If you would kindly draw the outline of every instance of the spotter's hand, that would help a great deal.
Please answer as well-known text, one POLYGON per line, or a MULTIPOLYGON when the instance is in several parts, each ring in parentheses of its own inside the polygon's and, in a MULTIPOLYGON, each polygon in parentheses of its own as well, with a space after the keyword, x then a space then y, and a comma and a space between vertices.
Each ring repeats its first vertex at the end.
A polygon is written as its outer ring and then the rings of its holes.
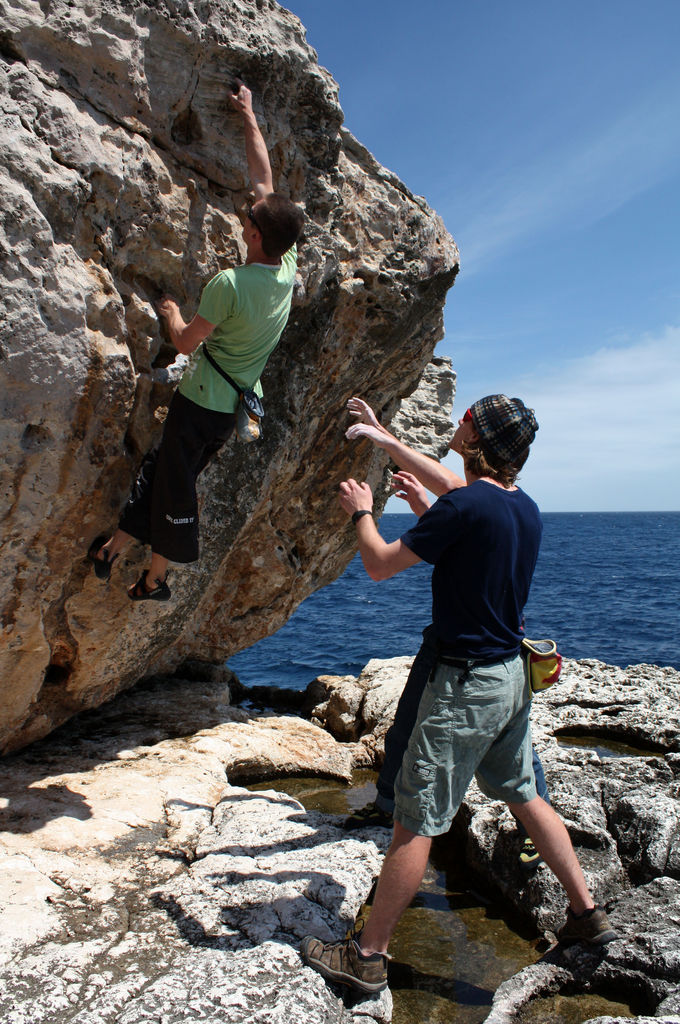
POLYGON ((351 397, 347 403, 347 408, 350 414, 358 418, 360 422, 370 424, 375 427, 380 427, 379 422, 372 409, 365 401, 357 397, 351 397))
POLYGON ((341 483, 339 489, 339 502, 344 511, 351 517, 356 511, 364 509, 372 512, 373 504, 373 496, 369 485, 365 482, 360 484, 355 480, 351 478, 341 483))
POLYGON ((395 492, 396 496, 408 502, 412 512, 419 516, 423 514, 430 506, 426 490, 413 474, 404 471, 400 471, 393 474, 391 485, 395 492))

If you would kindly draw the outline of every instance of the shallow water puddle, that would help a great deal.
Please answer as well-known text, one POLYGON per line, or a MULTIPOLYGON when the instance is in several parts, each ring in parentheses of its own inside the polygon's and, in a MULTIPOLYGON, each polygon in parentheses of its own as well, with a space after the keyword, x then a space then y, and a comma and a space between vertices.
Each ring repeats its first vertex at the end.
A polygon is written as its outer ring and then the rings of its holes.
MULTIPOLYGON (((508 916, 504 907, 467 888, 464 874, 451 863, 451 850, 446 844, 434 845, 430 864, 417 897, 401 919, 390 948, 393 959, 390 964, 389 981, 394 1001, 393 1024, 479 1024, 488 1016, 494 993, 502 982, 539 958, 547 946, 544 940, 508 916)), ((247 787, 252 790, 277 789, 299 800, 306 809, 344 816, 375 799, 375 772, 357 770, 349 787, 337 781, 314 778, 279 778, 247 787)), ((532 1006, 520 1024, 578 1024, 600 1015, 629 1016, 630 1007, 595 996, 559 996, 540 1001, 537 1017, 532 1006)))
POLYGON ((591 751, 601 758, 648 757, 662 758, 667 751, 659 747, 655 748, 639 746, 616 740, 610 737, 605 738, 591 734, 572 733, 559 731, 555 734, 559 746, 567 748, 577 747, 591 751))
POLYGON ((519 1017, 518 1024, 581 1024, 585 1021, 599 1017, 631 1017, 631 1010, 627 1004, 612 1002, 602 997, 591 995, 582 997, 557 995, 553 997, 535 1000, 519 1017))

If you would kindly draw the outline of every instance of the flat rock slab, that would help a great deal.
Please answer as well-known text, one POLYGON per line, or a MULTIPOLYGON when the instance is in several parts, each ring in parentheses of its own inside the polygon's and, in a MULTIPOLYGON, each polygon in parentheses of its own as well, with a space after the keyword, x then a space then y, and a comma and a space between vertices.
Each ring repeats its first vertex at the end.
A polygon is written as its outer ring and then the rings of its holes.
MULTIPOLYGON (((389 837, 383 829, 346 833, 332 816, 306 811, 296 799, 275 791, 252 792, 236 784, 240 779, 289 771, 296 760, 299 773, 345 778, 363 740, 340 744, 314 724, 282 714, 262 714, 229 705, 228 678, 199 683, 157 678, 76 719, 45 740, 0 763, 4 831, 0 835, 0 1019, 8 1024, 180 1022, 388 1022, 391 1018, 391 994, 355 1003, 333 991, 298 959, 299 940, 309 932, 328 939, 340 936, 367 897, 389 837)), ((569 665, 564 688, 535 703, 536 735, 554 802, 565 819, 593 890, 606 904, 621 938, 600 951, 556 948, 497 988, 488 1024, 521 1021, 533 1002, 563 993, 612 993, 649 1007, 664 1024, 680 1023, 680 873, 677 862, 680 755, 675 751, 680 675, 664 670, 642 672, 636 694, 631 672, 584 666, 590 677, 569 665), (656 743, 667 750, 613 758, 556 742, 563 722, 581 720, 583 731, 599 727, 600 739, 629 736, 635 721, 641 749, 653 740, 644 701, 653 702, 669 728, 656 743), (636 715, 628 720, 632 699, 619 702, 620 714, 589 718, 609 683, 638 702, 636 715)), ((565 898, 545 865, 527 880, 518 870, 514 824, 502 805, 488 802, 472 785, 458 824, 457 850, 482 884, 497 887, 514 907, 548 933, 560 924, 565 898)), ((400 658, 394 667, 373 665, 364 695, 387 708, 392 704, 396 676, 403 678, 408 665, 400 658)))
POLYGON ((308 812, 294 799, 275 792, 255 793, 229 783, 227 775, 246 771, 287 772, 297 757, 297 770, 345 778, 350 755, 325 732, 299 718, 255 715, 229 705, 224 683, 197 685, 159 679, 117 699, 110 705, 75 720, 52 737, 0 764, 4 808, 0 846, 0 1018, 4 1024, 110 1024, 202 1022, 317 1022, 386 1021, 391 1017, 391 995, 347 1006, 298 957, 299 940, 309 932, 335 938, 351 923, 379 871, 384 833, 360 841, 339 829, 337 819, 308 812), (177 736, 183 716, 196 732, 177 736))
POLYGON ((164 1020, 164 1024, 193 1020, 223 1022, 353 1021, 358 1013, 366 1021, 389 1021, 392 1001, 388 992, 351 1010, 312 971, 302 965, 298 952, 299 939, 308 931, 330 936, 353 918, 379 868, 379 851, 375 843, 347 839, 339 829, 307 814, 295 800, 273 793, 256 795, 228 786, 202 839, 201 852, 190 866, 142 840, 135 858, 124 850, 108 892, 90 888, 84 866, 48 892, 49 916, 39 914, 50 865, 48 857, 34 871, 33 901, 25 900, 24 913, 38 916, 44 928, 40 941, 16 942, 4 965, 0 1013, 5 1024, 72 1021, 76 1024, 114 1024, 164 1020))

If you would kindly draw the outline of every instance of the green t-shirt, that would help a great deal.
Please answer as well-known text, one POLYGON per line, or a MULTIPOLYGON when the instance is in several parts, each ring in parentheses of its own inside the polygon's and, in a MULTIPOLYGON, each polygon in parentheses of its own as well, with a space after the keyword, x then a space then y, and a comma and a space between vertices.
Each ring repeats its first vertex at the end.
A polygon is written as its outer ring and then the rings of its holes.
MULTIPOLYGON (((297 249, 295 245, 283 255, 279 266, 252 263, 218 273, 204 288, 197 313, 215 327, 204 343, 217 363, 242 387, 252 389, 261 396, 262 390, 259 378, 271 353, 276 346, 288 319, 297 264, 297 249)), ((235 412, 239 396, 206 359, 199 348, 184 373, 179 386, 180 393, 202 407, 221 412, 235 412)))

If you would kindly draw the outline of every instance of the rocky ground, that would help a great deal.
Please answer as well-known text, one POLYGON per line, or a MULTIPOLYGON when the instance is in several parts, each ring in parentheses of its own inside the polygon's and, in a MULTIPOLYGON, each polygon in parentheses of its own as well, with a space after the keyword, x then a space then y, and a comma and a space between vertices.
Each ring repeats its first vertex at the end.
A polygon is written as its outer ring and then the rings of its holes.
MULTIPOLYGON (((381 738, 408 669, 409 659, 370 663, 359 680, 323 678, 308 689, 304 711, 314 719, 231 704, 229 679, 219 672, 203 683, 158 677, 65 725, 58 733, 1 762, 3 823, 0 835, 0 1019, 9 1024, 181 1022, 388 1022, 392 1015, 391 994, 358 1003, 341 998, 298 961, 298 941, 308 932, 330 937, 342 933, 369 892, 389 836, 383 829, 346 834, 335 817, 305 811, 297 801, 275 790, 253 793, 239 783, 295 772, 347 779, 353 766, 381 758, 381 738)), ((553 801, 563 815, 594 891, 607 905, 621 938, 601 952, 556 948, 499 987, 487 1020, 493 1024, 518 1023, 533 1001, 565 992, 612 993, 649 1009, 636 1021, 680 1022, 680 804, 679 673, 643 665, 623 671, 594 662, 568 663, 561 683, 534 702, 534 728, 553 801), (623 743, 615 759, 595 749, 623 743)), ((480 877, 548 934, 561 922, 563 895, 544 866, 527 882, 507 854, 514 826, 501 805, 487 802, 473 786, 451 836, 480 877)))

